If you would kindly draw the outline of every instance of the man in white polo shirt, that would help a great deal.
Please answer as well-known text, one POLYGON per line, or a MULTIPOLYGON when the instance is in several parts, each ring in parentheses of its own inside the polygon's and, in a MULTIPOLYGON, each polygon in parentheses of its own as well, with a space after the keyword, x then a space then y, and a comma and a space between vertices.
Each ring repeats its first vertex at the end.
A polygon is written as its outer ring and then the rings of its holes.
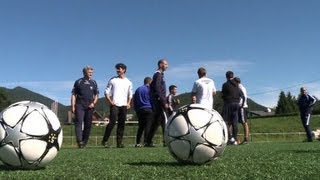
POLYGON ((117 148, 124 148, 123 141, 123 137, 127 112, 130 107, 131 100, 133 95, 132 90, 132 83, 125 75, 127 69, 126 65, 122 63, 115 64, 115 67, 118 75, 110 79, 105 90, 105 96, 107 101, 110 105, 110 119, 109 123, 106 127, 102 143, 102 146, 109 147, 108 140, 117 120, 118 121, 117 130, 117 136, 116 140, 117 144, 117 148))

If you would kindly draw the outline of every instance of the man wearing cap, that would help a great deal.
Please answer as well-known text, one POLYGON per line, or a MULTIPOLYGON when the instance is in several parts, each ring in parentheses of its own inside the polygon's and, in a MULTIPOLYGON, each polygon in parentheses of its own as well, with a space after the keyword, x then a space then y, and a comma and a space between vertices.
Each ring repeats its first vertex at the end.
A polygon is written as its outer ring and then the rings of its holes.
POLYGON ((84 77, 79 79, 75 81, 72 91, 71 102, 71 110, 75 115, 75 130, 77 143, 79 148, 84 148, 88 141, 91 130, 92 120, 92 116, 94 111, 94 107, 97 102, 99 92, 98 87, 96 81, 92 79, 93 72, 93 68, 89 66, 85 66, 83 69, 83 73, 84 77))
POLYGON ((307 90, 305 87, 301 87, 300 90, 300 96, 298 100, 298 104, 299 108, 301 121, 305 130, 307 138, 306 142, 312 142, 312 132, 310 126, 310 119, 312 108, 316 101, 316 98, 308 94, 307 90))
POLYGON ((108 140, 113 129, 117 121, 118 122, 117 129, 117 135, 116 140, 117 144, 117 148, 124 148, 123 141, 123 137, 127 112, 130 107, 131 100, 133 95, 132 90, 132 84, 130 80, 125 76, 126 70, 127 69, 126 65, 122 63, 119 63, 115 65, 117 76, 111 78, 108 83, 104 93, 107 101, 110 106, 110 115, 109 119, 110 119, 109 123, 106 127, 102 143, 106 148, 109 147, 108 140))

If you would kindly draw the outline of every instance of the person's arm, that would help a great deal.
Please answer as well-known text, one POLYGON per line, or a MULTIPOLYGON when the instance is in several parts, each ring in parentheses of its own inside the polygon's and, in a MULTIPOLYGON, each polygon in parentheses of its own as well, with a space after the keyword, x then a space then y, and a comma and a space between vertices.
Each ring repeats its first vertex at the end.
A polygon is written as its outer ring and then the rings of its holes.
POLYGON ((71 94, 71 112, 74 113, 75 113, 75 107, 76 101, 77 87, 78 82, 76 80, 73 87, 73 88, 71 92, 72 96, 71 94))
POLYGON ((196 99, 197 85, 195 81, 192 88, 191 97, 191 103, 195 104, 197 99, 196 99))
POLYGON ((98 94, 97 94, 95 95, 94 96, 93 101, 89 106, 89 108, 94 108, 94 107, 98 100, 98 94))
POLYGON ((169 111, 173 112, 173 106, 172 108, 173 101, 172 103, 173 98, 172 100, 172 95, 169 95, 167 98, 168 105, 169 109, 168 107, 169 111))
POLYGON ((212 96, 215 96, 216 94, 216 88, 214 82, 213 83, 213 89, 212 96))
POLYGON ((73 93, 71 96, 71 112, 74 113, 75 113, 75 105, 76 97, 73 93))
POLYGON ((168 108, 168 104, 167 101, 166 96, 167 95, 163 94, 162 90, 166 88, 161 86, 163 85, 161 84, 162 80, 162 74, 160 72, 156 72, 156 73, 153 78, 153 80, 155 83, 155 89, 154 87, 155 93, 158 97, 160 101, 163 106, 163 107, 168 108))
POLYGON ((128 96, 127 109, 130 109, 131 107, 131 103, 133 95, 133 89, 132 91, 133 87, 132 89, 132 84, 130 81, 128 92, 128 96))
POLYGON ((108 83, 104 93, 106 100, 110 105, 111 106, 115 105, 114 104, 114 103, 111 96, 112 96, 112 92, 113 88, 111 87, 113 87, 111 81, 111 79, 108 83))
POLYGON ((239 93, 240 97, 242 100, 241 104, 240 105, 241 108, 245 106, 244 105, 246 99, 244 98, 246 98, 242 90, 241 89, 240 87, 239 89, 239 93))
POLYGON ((308 95, 309 96, 309 100, 310 102, 309 107, 310 107, 314 106, 317 100, 314 96, 308 95))

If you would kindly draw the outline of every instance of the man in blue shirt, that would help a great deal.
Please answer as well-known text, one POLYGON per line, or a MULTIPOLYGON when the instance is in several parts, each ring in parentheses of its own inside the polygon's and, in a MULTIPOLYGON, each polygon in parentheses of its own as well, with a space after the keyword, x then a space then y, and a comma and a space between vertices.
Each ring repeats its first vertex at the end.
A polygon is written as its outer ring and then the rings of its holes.
POLYGON ((141 138, 143 131, 144 133, 144 142, 146 145, 146 140, 150 129, 153 117, 153 113, 152 108, 150 94, 150 85, 152 80, 149 76, 144 79, 144 85, 143 85, 136 89, 134 96, 133 102, 134 106, 134 109, 137 115, 138 119, 138 128, 136 138, 136 143, 135 147, 143 147, 140 143, 141 138))
POLYGON ((91 130, 92 120, 92 116, 94 111, 94 107, 97 102, 99 92, 98 87, 96 81, 92 79, 93 72, 93 68, 89 66, 85 66, 83 69, 83 73, 84 77, 79 79, 75 81, 72 91, 71 102, 71 109, 72 113, 75 113, 75 130, 77 143, 79 148, 84 148, 88 141, 91 130))
POLYGON ((300 96, 298 100, 298 104, 299 108, 301 121, 305 130, 307 138, 307 142, 312 142, 312 132, 310 126, 310 117, 312 109, 312 106, 315 104, 316 100, 317 99, 309 95, 306 89, 307 88, 301 87, 300 90, 300 96))

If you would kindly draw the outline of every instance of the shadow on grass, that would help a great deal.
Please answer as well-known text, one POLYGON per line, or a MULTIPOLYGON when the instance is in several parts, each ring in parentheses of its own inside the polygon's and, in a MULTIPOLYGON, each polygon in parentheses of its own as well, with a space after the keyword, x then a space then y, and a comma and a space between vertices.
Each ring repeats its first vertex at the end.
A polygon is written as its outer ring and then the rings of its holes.
POLYGON ((136 162, 132 163, 128 163, 128 165, 135 166, 154 166, 158 167, 171 166, 197 166, 199 165, 193 164, 185 164, 177 162, 136 162))
POLYGON ((3 171, 32 171, 43 170, 46 168, 44 167, 38 168, 34 168, 28 169, 24 168, 12 167, 2 164, 0 166, 0 172, 3 171))
POLYGON ((310 154, 308 153, 316 154, 320 154, 320 151, 318 150, 289 150, 286 152, 291 152, 299 154, 305 154, 303 153, 310 154))

